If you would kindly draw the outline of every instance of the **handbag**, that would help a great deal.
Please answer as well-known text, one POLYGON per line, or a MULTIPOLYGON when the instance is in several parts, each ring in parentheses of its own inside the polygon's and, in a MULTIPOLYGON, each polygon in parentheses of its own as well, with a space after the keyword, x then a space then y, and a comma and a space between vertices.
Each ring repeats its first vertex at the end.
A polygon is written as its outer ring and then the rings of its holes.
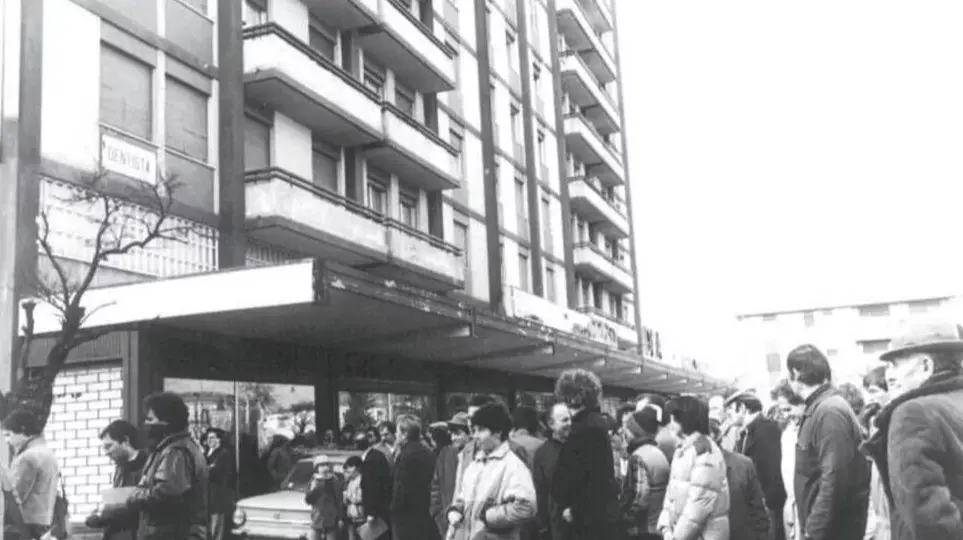
POLYGON ((66 495, 64 481, 62 474, 58 474, 60 482, 60 490, 55 499, 53 517, 49 533, 52 537, 58 540, 64 540, 70 536, 69 509, 69 501, 66 495))

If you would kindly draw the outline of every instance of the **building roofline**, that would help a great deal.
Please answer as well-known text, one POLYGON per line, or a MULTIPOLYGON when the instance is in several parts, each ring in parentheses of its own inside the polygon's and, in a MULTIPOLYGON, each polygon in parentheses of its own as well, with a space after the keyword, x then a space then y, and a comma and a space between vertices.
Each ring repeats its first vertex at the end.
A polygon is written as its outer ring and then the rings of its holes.
POLYGON ((769 310, 755 310, 736 314, 736 319, 738 320, 769 315, 778 315, 802 313, 823 310, 845 308, 852 308, 875 305, 889 305, 901 303, 951 299, 962 295, 958 293, 945 293, 937 295, 917 296, 899 296, 887 298, 866 298, 848 303, 832 303, 803 305, 792 308, 780 308, 769 310))

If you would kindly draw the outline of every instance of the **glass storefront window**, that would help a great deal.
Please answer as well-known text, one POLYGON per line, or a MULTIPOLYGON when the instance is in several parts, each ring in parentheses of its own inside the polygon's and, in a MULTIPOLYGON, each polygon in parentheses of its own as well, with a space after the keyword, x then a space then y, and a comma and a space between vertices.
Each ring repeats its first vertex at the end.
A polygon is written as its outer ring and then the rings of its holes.
POLYGON ((203 446, 202 434, 209 428, 219 428, 228 434, 227 439, 233 448, 238 469, 237 488, 241 497, 272 491, 277 488, 276 482, 269 479, 263 469, 267 454, 276 447, 275 435, 282 435, 291 441, 291 448, 295 455, 310 453, 318 443, 313 386, 277 383, 226 381, 180 378, 165 378, 164 390, 178 394, 186 401, 190 414, 190 431, 203 446))
POLYGON ((517 402, 519 406, 524 406, 533 408, 541 414, 548 413, 554 402, 554 397, 552 393, 534 392, 519 392, 517 398, 517 402))
POLYGON ((340 427, 352 426, 357 432, 376 425, 387 420, 393 420, 402 414, 412 414, 420 418, 424 427, 436 419, 436 404, 434 399, 427 395, 340 391, 338 395, 340 427))

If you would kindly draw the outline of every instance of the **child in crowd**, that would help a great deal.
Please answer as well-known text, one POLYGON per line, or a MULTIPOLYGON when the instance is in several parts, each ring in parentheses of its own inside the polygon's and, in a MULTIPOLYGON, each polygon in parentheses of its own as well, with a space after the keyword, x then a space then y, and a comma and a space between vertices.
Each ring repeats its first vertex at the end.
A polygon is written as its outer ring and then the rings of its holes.
POLYGON ((338 532, 340 528, 343 504, 343 482, 334 471, 327 455, 320 455, 314 458, 314 463, 315 472, 305 497, 306 503, 311 506, 311 518, 313 533, 313 540, 338 540, 338 532))
POLYGON ((361 473, 362 461, 359 456, 350 456, 344 464, 345 485, 343 498, 345 509, 345 521, 347 525, 348 540, 355 540, 359 538, 357 528, 367 520, 362 503, 361 473))

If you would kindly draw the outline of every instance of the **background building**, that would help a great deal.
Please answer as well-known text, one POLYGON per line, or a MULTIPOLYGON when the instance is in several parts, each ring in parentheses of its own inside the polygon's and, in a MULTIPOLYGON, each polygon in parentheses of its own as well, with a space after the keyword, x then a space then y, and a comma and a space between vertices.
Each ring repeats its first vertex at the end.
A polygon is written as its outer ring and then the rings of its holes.
MULTIPOLYGON (((87 515, 109 477, 109 465, 98 449, 97 433, 112 417, 142 418, 142 397, 163 388, 190 397, 195 428, 211 422, 232 428, 240 446, 265 438, 266 418, 309 412, 318 432, 371 417, 371 411, 415 411, 427 420, 450 417, 475 392, 498 394, 508 403, 545 403, 556 374, 575 365, 594 369, 606 385, 607 407, 641 390, 675 392, 715 382, 653 358, 643 368, 632 239, 631 196, 626 164, 614 4, 603 0, 8 0, 2 2, 2 122, 0 134, 0 346, 13 351, 19 305, 40 263, 35 240, 39 212, 47 214, 54 256, 70 269, 83 270, 98 223, 97 209, 69 203, 80 178, 103 169, 102 191, 117 199, 160 174, 176 175, 182 186, 176 193, 175 221, 190 231, 177 241, 161 241, 106 261, 86 300, 97 309, 86 325, 113 331, 75 350, 59 380, 48 435, 62 462, 75 518, 87 515)), ((24 365, 1 370, 0 389, 8 389, 13 371, 42 367, 51 340, 40 339, 24 365)), ((60 330, 55 315, 39 306, 36 332, 49 336, 60 330)))
POLYGON ((798 345, 810 343, 820 348, 830 360, 835 380, 856 382, 878 362, 879 355, 887 350, 892 336, 899 326, 915 316, 945 316, 958 321, 957 297, 947 293, 926 297, 886 299, 861 298, 849 305, 832 305, 797 307, 785 310, 743 314, 738 316, 742 341, 746 376, 740 377, 739 386, 755 386, 759 388, 771 388, 780 377, 785 376, 785 362, 787 354, 798 345))

